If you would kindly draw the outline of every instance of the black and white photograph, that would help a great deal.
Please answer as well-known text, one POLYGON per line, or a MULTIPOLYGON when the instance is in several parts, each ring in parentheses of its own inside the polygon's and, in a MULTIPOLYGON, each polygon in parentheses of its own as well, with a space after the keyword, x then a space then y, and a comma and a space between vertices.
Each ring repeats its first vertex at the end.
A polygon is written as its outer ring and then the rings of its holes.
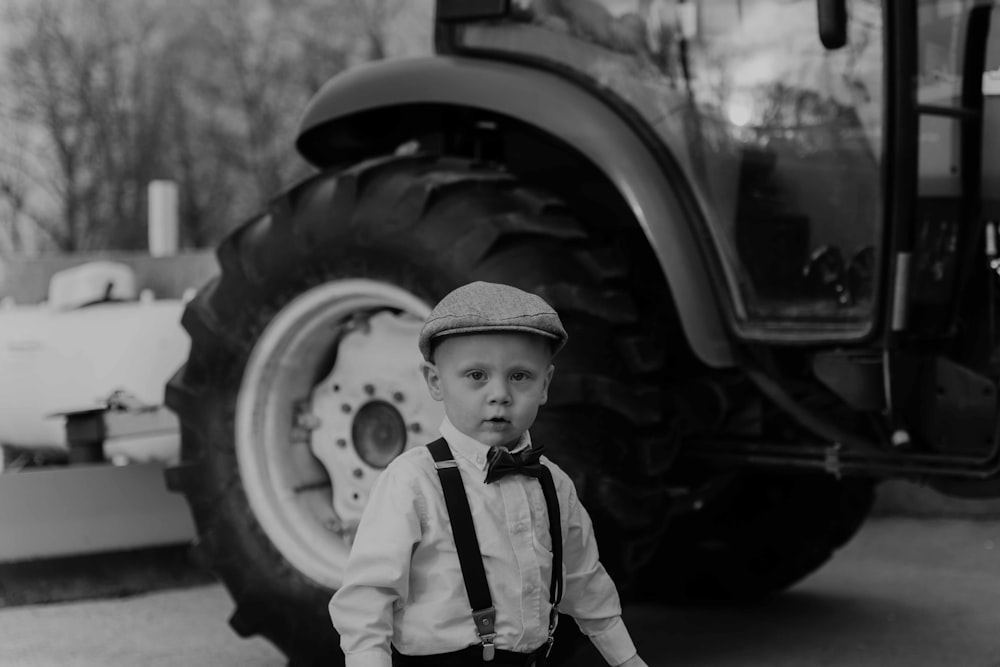
POLYGON ((0 0, 0 666, 26 667, 1000 667, 1000 0, 0 0))

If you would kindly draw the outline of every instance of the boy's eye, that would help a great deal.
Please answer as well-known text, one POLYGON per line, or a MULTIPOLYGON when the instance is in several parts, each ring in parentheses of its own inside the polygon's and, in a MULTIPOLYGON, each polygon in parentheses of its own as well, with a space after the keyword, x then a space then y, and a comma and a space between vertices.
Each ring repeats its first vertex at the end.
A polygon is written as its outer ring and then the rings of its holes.
POLYGON ((467 375, 471 380, 476 381, 482 381, 485 377, 485 373, 478 371, 470 371, 467 375))
POLYGON ((511 375, 511 380, 518 382, 524 381, 528 379, 528 374, 524 372, 516 372, 511 375))

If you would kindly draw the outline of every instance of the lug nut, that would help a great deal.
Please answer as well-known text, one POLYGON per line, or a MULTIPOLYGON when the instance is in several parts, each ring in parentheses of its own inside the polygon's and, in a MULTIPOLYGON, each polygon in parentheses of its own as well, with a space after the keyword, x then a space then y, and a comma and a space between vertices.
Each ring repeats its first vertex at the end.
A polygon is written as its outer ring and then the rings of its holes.
POLYGON ((419 423, 412 423, 409 428, 411 432, 416 433, 420 433, 422 429, 421 424, 419 423))
POLYGON ((322 423, 319 417, 312 413, 308 412, 300 412, 296 418, 296 425, 301 428, 308 430, 315 430, 320 427, 322 423))
POLYGON ((370 396, 374 395, 375 391, 375 389, 374 385, 370 384, 366 384, 365 386, 364 384, 364 392, 369 396, 370 396))
POLYGON ((363 469, 357 468, 353 470, 353 474, 355 478, 359 478, 363 477, 364 473, 363 469))
POLYGON ((347 442, 346 439, 342 438, 338 438, 336 441, 336 445, 339 447, 343 448, 347 446, 347 442))
POLYGON ((352 408, 350 405, 345 403, 346 404, 342 404, 341 409, 345 414, 349 414, 352 410, 352 408))
POLYGON ((404 396, 402 392, 401 392, 396 391, 393 395, 393 399, 397 402, 403 402, 405 397, 404 396))

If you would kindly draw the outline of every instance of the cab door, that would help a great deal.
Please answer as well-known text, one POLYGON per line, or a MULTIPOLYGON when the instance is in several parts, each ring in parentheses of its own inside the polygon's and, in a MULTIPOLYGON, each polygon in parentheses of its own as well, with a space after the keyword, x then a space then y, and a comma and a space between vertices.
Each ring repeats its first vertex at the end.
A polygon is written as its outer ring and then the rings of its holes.
POLYGON ((995 0, 923 0, 890 4, 892 43, 889 54, 889 81, 893 107, 887 117, 887 141, 892 157, 889 167, 892 278, 889 282, 889 348, 899 347, 904 341, 935 340, 952 333, 966 286, 986 261, 986 215, 996 217, 1000 177, 996 156, 1000 147, 1000 99, 989 85, 1000 65, 1000 42, 997 38, 998 4, 995 0))
POLYGON ((884 332, 885 387, 890 426, 904 444, 913 440, 943 455, 933 465, 956 476, 932 482, 941 490, 953 494, 1000 495, 996 463, 1000 345, 996 315, 1000 294, 997 226, 1000 198, 1000 179, 997 164, 1000 147, 1000 98, 994 80, 1000 65, 1000 3, 995 0, 920 0, 892 3, 888 10, 890 46, 888 63, 889 101, 887 132, 890 278, 887 285, 888 318, 884 332))

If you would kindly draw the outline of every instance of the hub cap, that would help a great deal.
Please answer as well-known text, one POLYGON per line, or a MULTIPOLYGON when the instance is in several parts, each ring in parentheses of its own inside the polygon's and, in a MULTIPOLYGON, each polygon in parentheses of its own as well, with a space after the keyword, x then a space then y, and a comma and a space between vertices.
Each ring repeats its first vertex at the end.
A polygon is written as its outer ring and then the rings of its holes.
POLYGON ((435 431, 443 413, 440 407, 428 394, 420 369, 421 358, 416 343, 423 320, 380 310, 373 315, 359 314, 351 322, 337 348, 337 360, 331 373, 315 387, 312 396, 312 412, 319 420, 311 438, 312 452, 324 465, 332 481, 332 502, 339 521, 333 528, 349 540, 353 534, 375 478, 389 462, 405 449, 427 443, 426 435, 435 431))

